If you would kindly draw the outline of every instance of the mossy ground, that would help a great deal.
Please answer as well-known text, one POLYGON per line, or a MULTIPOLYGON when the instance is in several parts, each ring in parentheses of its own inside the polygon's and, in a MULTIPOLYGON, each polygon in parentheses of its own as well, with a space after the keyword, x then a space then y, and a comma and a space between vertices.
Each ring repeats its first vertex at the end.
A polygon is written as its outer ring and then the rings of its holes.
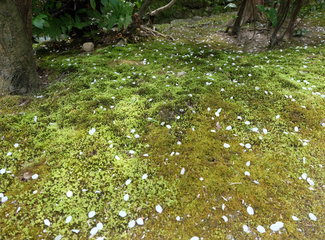
POLYGON ((0 192, 8 197, 8 201, 0 205, 0 239, 52 239, 61 234, 66 239, 88 239, 91 229, 100 221, 105 226, 94 238, 102 236, 111 239, 189 239, 194 236, 210 239, 322 239, 324 235, 324 185, 325 127, 321 125, 325 120, 325 71, 323 67, 325 60, 325 46, 296 47, 253 54, 248 54, 226 48, 223 44, 211 46, 190 43, 157 41, 123 47, 105 47, 90 54, 66 52, 40 56, 38 63, 52 73, 48 80, 49 86, 32 96, 9 96, 0 98, 0 169, 5 169, 5 173, 0 175, 0 192), (143 217, 145 224, 128 230, 128 221, 143 217), (274 233, 268 227, 279 220, 285 224, 280 232, 274 233), (27 171, 40 176, 37 180, 22 181, 21 176, 27 171), (312 187, 300 177, 304 172, 316 183, 312 187), (262 234, 255 229, 259 225, 265 226, 266 233, 262 234), (160 215, 154 210, 158 203, 164 208, 160 215), (246 206, 252 206, 256 214, 248 215, 246 206), (97 215, 88 220, 88 212, 95 210, 97 215), (245 223, 250 229, 251 233, 245 233, 242 228, 245 223), (308 213, 315 213, 317 221, 310 220, 308 213), (124 219, 118 215, 122 209, 128 214, 124 219), (122 199, 126 193, 131 196, 127 202, 122 199), (72 221, 67 224, 64 219, 72 215, 72 221), (52 224, 48 227, 43 223, 48 218, 52 224), (93 128, 97 129, 93 136, 88 132, 93 128), (65 195, 69 190, 74 194, 69 198, 65 195), (299 221, 292 221, 292 215, 299 217, 299 221), (222 109, 219 117, 215 114, 218 109, 222 109), (251 143, 251 149, 241 145, 251 143), (130 185, 125 184, 127 179, 133 180, 130 185), (227 216, 229 221, 225 222, 221 216, 227 216), (79 233, 73 233, 71 229, 79 229, 79 233), (226 142, 231 148, 223 148, 226 142), (251 131, 255 126, 259 132, 251 131), (147 173, 148 179, 141 179, 147 173), (186 173, 180 174, 183 167, 186 173))

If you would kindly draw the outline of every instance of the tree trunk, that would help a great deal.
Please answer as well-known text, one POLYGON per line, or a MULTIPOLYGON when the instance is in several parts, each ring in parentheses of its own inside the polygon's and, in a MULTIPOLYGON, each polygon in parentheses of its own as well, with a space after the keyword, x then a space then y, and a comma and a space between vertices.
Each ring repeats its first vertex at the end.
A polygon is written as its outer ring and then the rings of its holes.
POLYGON ((153 0, 145 0, 145 1, 141 6, 141 8, 140 8, 138 13, 141 20, 143 17, 144 17, 150 5, 152 4, 153 0))
POLYGON ((261 15, 258 10, 257 6, 259 5, 263 5, 264 3, 264 1, 262 0, 248 0, 246 4, 246 6, 245 11, 244 11, 242 20, 241 25, 246 24, 244 23, 255 22, 261 20, 261 15))
POLYGON ((261 19, 261 16, 258 11, 257 6, 257 5, 261 5, 264 4, 264 0, 243 0, 240 7, 238 12, 237 17, 232 28, 232 30, 231 34, 234 35, 238 35, 242 25, 248 22, 255 22, 261 19))
POLYGON ((243 18, 245 9, 247 6, 247 4, 248 0, 243 0, 238 12, 237 17, 234 23, 231 33, 233 35, 238 35, 239 32, 241 27, 241 23, 243 18))
POLYGON ((291 0, 281 0, 280 5, 277 12, 277 23, 274 29, 273 30, 270 40, 270 47, 273 47, 278 44, 281 39, 282 38, 278 38, 278 34, 282 27, 287 17, 290 10, 291 0))
POLYGON ((26 93, 38 86, 39 79, 36 72, 36 66, 33 54, 31 35, 31 0, 0 0, 0 95, 9 94, 21 94, 26 93))
POLYGON ((292 37, 294 30, 296 21, 299 13, 304 4, 304 0, 296 0, 294 4, 295 7, 291 16, 290 19, 288 26, 284 35, 286 35, 288 39, 292 38, 292 37))

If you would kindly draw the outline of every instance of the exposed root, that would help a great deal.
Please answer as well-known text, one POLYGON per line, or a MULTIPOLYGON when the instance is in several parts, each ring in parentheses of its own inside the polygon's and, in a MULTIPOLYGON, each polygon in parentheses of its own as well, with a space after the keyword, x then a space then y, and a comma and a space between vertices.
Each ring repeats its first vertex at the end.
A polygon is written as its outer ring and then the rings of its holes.
POLYGON ((168 35, 165 35, 151 28, 149 28, 145 26, 141 25, 140 28, 147 36, 161 37, 174 41, 174 38, 168 35))

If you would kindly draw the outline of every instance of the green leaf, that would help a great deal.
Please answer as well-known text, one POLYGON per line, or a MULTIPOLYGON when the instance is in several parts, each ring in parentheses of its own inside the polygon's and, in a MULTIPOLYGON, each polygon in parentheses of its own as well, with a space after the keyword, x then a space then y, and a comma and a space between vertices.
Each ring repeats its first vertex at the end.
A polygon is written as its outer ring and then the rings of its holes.
POLYGON ((94 0, 90 0, 90 4, 93 9, 96 9, 96 1, 94 0))
POLYGON ((47 22, 48 16, 44 14, 41 14, 39 15, 34 18, 33 17, 32 23, 34 26, 40 29, 43 29, 47 22))

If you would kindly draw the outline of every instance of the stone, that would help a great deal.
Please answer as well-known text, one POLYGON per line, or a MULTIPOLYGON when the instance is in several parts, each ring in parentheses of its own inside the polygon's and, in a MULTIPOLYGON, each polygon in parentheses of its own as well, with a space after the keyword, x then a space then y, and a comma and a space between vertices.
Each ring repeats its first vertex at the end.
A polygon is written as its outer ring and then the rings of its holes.
POLYGON ((31 179, 33 175, 34 174, 30 172, 27 172, 23 173, 23 174, 21 178, 22 181, 27 181, 31 179))
POLYGON ((82 45, 82 49, 86 52, 90 52, 94 50, 94 46, 95 47, 93 42, 86 42, 82 45))
POLYGON ((126 41, 123 39, 122 39, 118 41, 115 46, 120 47, 122 47, 126 45, 126 41))

